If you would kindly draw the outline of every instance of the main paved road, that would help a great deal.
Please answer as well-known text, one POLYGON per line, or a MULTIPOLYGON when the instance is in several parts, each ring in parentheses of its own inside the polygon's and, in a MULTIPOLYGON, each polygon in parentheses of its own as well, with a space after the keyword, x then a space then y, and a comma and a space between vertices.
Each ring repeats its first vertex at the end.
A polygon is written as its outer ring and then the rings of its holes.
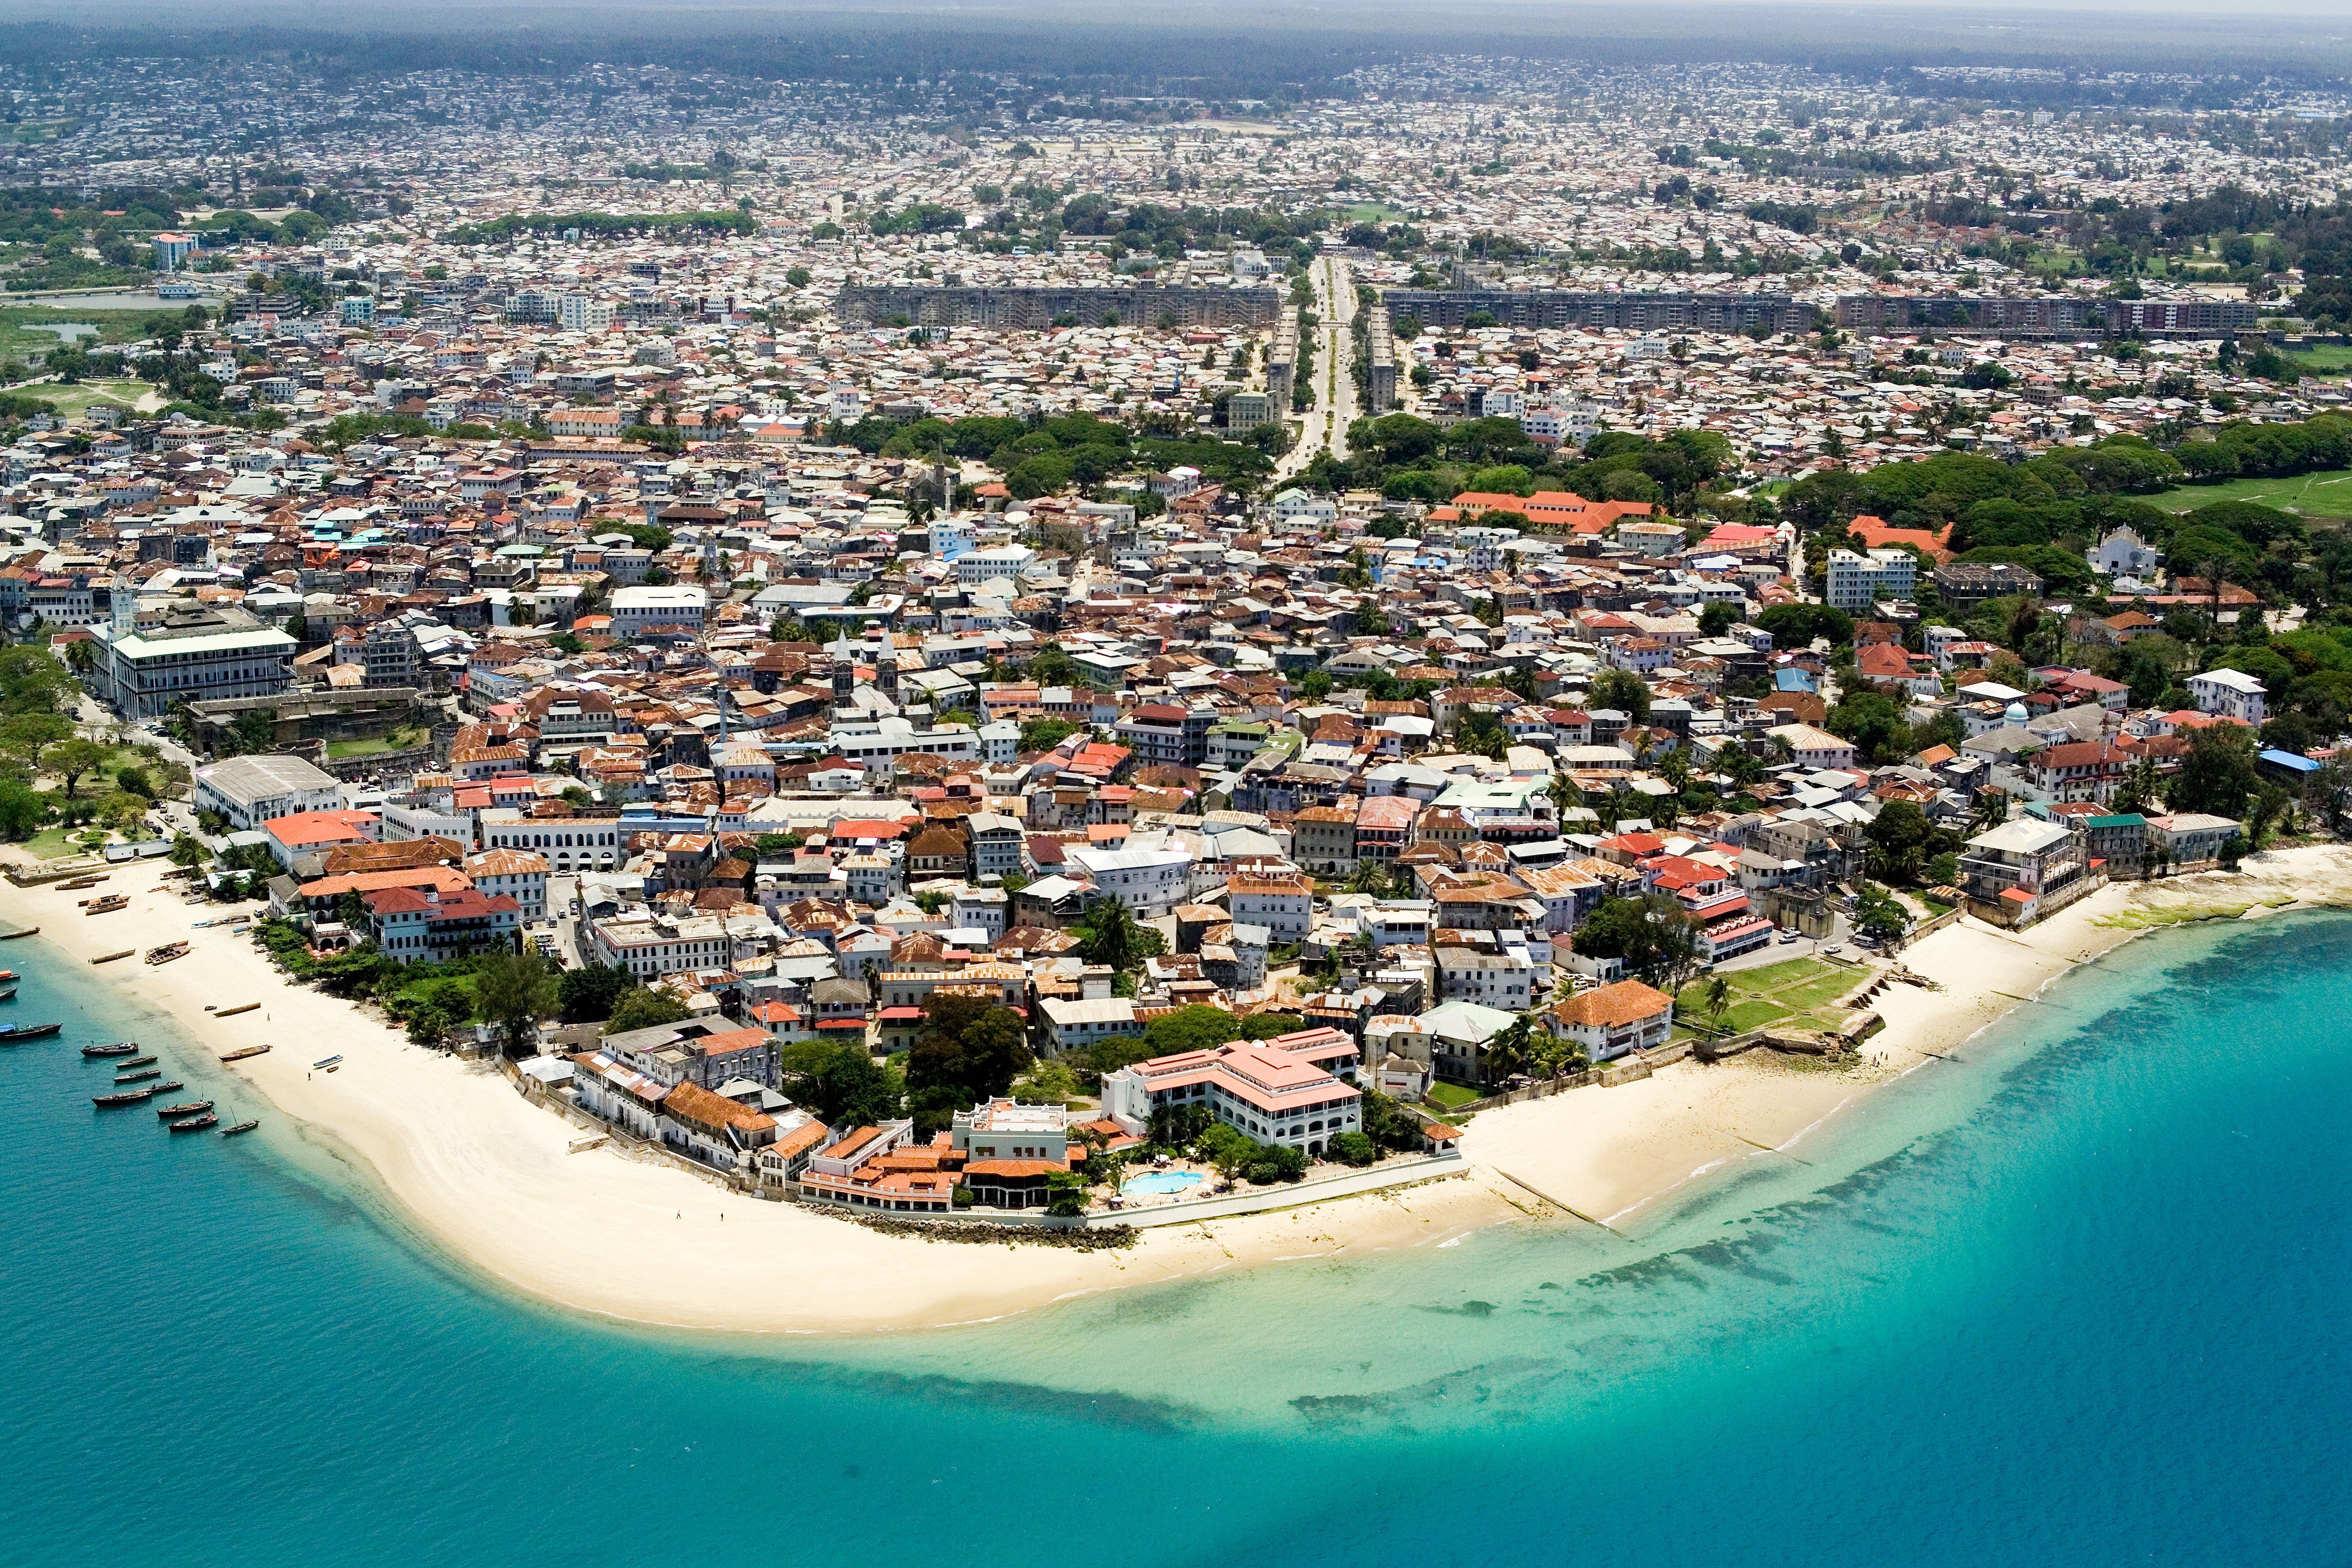
POLYGON ((1318 321, 1314 338, 1312 376, 1315 401, 1306 413, 1299 438, 1276 467, 1277 481, 1297 473, 1327 445, 1336 458, 1347 457, 1346 430, 1356 416, 1357 395, 1350 367, 1353 349, 1350 328, 1357 308, 1351 272, 1344 261, 1329 257, 1318 258, 1308 272, 1318 321))

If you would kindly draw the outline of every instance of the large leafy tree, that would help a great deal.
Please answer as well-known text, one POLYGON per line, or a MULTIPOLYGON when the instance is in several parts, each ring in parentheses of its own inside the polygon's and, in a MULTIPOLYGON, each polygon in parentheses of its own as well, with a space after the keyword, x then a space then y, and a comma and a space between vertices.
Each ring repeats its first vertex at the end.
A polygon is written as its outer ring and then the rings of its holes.
POLYGON ((618 1034, 678 1022, 688 1016, 688 1008, 667 992, 635 987, 625 992, 614 1005, 603 1033, 618 1034))
POLYGON ((477 1006, 485 1018, 499 1027, 508 1055, 521 1055, 538 1019, 555 1011, 558 1004, 558 985, 543 957, 536 952, 502 951, 488 954, 478 960, 474 973, 477 1006))
POLYGON ((1143 959, 1164 952, 1164 940, 1158 931, 1139 924, 1125 905, 1115 898, 1105 896, 1087 910, 1081 920, 1070 928, 1080 942, 1079 952, 1088 963, 1107 965, 1121 974, 1139 968, 1143 959))
POLYGON ((2260 781, 2255 765, 2256 741, 2254 731, 2238 724, 2218 723, 2193 731, 2180 768, 2165 791, 2167 800, 2175 810, 2242 818, 2260 781))
POLYGON ((1572 933, 1571 951, 1587 956, 1621 959, 1629 973, 1664 989, 1674 990, 1696 963, 1696 932, 1692 921, 1670 898, 1652 893, 1639 898, 1605 898, 1572 933))
POLYGON ((593 1022, 609 1018, 621 997, 637 985, 636 978, 624 965, 591 965, 563 973, 556 982, 562 1018, 568 1023, 593 1022))
POLYGON ((945 1125, 953 1111, 1008 1091, 1014 1078, 1034 1063, 1020 1015, 992 998, 937 993, 924 1004, 925 1025, 907 1057, 905 1070, 908 1097, 919 1123, 932 1128, 945 1125))
POLYGON ((1894 799, 1883 805, 1877 816, 1864 828, 1869 868, 1873 876, 1893 885, 1906 885, 1915 880, 1927 855, 1931 826, 1924 811, 1913 802, 1894 799))

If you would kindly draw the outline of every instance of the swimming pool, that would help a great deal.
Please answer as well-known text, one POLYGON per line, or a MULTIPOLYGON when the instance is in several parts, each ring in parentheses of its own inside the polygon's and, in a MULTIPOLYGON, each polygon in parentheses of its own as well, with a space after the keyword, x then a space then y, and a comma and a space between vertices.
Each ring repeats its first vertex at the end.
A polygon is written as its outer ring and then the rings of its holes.
POLYGON ((1201 1173, 1176 1171, 1149 1173, 1130 1178, 1121 1185, 1122 1194, 1129 1195, 1163 1195, 1183 1191, 1201 1184, 1206 1177, 1201 1173))

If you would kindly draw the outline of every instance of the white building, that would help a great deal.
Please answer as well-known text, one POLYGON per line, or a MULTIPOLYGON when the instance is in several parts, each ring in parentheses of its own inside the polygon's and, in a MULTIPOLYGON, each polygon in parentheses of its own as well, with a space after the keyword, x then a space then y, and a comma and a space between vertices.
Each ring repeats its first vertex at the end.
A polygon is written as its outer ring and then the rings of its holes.
POLYGON ((610 329, 614 320, 614 308, 611 303, 579 294, 565 294, 560 299, 558 319, 560 326, 566 331, 601 331, 610 329))
POLYGON ((1000 578, 1016 579, 1034 557, 1034 552, 1026 546, 1013 544, 968 552, 955 558, 953 563, 959 583, 968 586, 1000 578))
POLYGON ((546 917, 546 881, 550 863, 539 854, 517 849, 495 848, 467 858, 465 870, 478 890, 489 895, 503 895, 513 899, 524 921, 542 921, 546 917))
POLYGON ((1851 742, 1816 727, 1800 722, 1773 727, 1766 731, 1768 738, 1787 742, 1796 763, 1811 769, 1848 769, 1855 764, 1855 750, 1851 742))
POLYGON ((2258 679, 2239 670, 2218 669, 2193 676, 2187 684, 2201 712, 2226 718, 2257 728, 2264 721, 2265 689, 2258 679))
POLYGON ((1066 858, 1088 873, 1097 889, 1125 905, 1139 921, 1167 916, 1190 898, 1195 861, 1190 851, 1178 848, 1143 849, 1099 849, 1074 847, 1066 851, 1066 858))
POLYGON ((2154 571, 2163 559, 2162 553, 2147 544, 2130 527, 2122 527, 2110 533, 2086 553, 2089 564, 2101 574, 2111 576, 2140 576, 2154 571))
POLYGON ((1914 596, 1916 560, 1909 552, 1893 549, 1873 549, 1865 556, 1850 551, 1832 549, 1828 555, 1825 602, 1832 608, 1850 613, 1868 611, 1877 600, 1908 601, 1914 596))
POLYGON ((215 812, 227 820, 233 832, 253 830, 270 818, 337 809, 342 804, 338 782, 309 763, 291 756, 266 755, 234 758, 195 769, 194 803, 198 812, 215 812))
POLYGON ((1145 1026, 1135 1016, 1134 1003, 1125 998, 1074 999, 1045 996, 1037 1003, 1045 1021, 1049 1054, 1057 1057, 1107 1038, 1140 1037, 1145 1026))
POLYGON ((611 618, 613 635, 624 640, 654 626, 686 626, 699 634, 708 612, 709 595, 703 588, 684 585, 640 586, 619 588, 612 596, 611 618))
POLYGON ((279 695, 290 689, 297 643, 285 633, 270 626, 235 626, 215 616, 197 623, 193 618, 177 627, 170 622, 143 630, 104 629, 96 633, 102 658, 92 682, 120 714, 131 721, 163 716, 176 703, 279 695))

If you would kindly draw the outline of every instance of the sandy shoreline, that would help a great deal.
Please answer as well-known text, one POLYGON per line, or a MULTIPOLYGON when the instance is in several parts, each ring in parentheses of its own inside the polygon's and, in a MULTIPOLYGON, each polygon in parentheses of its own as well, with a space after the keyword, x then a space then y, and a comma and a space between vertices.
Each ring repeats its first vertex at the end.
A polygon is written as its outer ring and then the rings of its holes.
POLYGON ((2054 976, 2131 937, 2139 910, 2221 913, 2291 900, 2352 906, 2352 851, 2330 847, 2284 852, 2248 862, 2248 874, 2105 889, 2021 938, 1964 921, 1906 951, 1904 961, 1946 988, 1889 987, 1876 1004, 1888 1026, 1865 1049, 1885 1062, 1841 1070, 1796 1069, 1760 1051, 1712 1068, 1683 1063, 1619 1089, 1580 1090, 1477 1116, 1464 1141, 1471 1173, 1414 1188, 1147 1233, 1131 1250, 1105 1252, 937 1243, 885 1236, 837 1219, 731 1194, 680 1170, 601 1149, 571 1155, 576 1127, 523 1100, 494 1068, 421 1050, 356 1006, 289 984, 249 938, 191 924, 232 911, 225 905, 183 903, 151 866, 121 869, 100 889, 131 893, 130 910, 88 918, 73 906, 85 893, 0 885, 0 921, 42 926, 41 941, 77 966, 101 953, 187 939, 192 956, 152 970, 133 958, 88 971, 170 1015, 193 1041, 216 1054, 267 1042, 272 1053, 231 1065, 296 1125, 279 1128, 355 1162, 425 1237, 484 1274, 530 1296, 580 1310, 646 1324, 773 1334, 871 1332, 982 1322, 1069 1298, 1322 1253, 1425 1247, 1505 1219, 1580 1225, 1555 1208, 1622 1226, 1694 1180, 1801 1141, 1890 1081, 2012 1010, 2054 976), (204 1009, 250 1003, 261 1010, 222 1020, 204 1009), (341 1052, 338 1072, 311 1073, 310 1061, 341 1052))

